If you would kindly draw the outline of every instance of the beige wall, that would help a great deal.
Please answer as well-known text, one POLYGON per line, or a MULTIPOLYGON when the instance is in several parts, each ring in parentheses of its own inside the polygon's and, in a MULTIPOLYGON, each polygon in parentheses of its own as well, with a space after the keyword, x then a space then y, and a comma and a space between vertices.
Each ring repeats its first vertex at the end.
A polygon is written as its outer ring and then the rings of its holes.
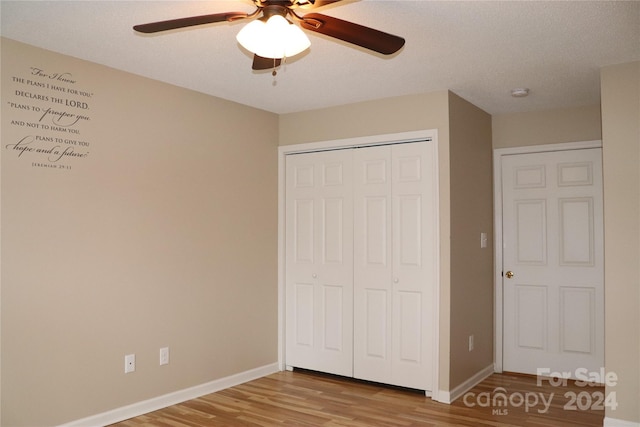
POLYGON ((445 141, 444 146, 448 145, 448 118, 446 109, 447 97, 447 90, 434 93, 418 95, 403 96, 302 112, 280 115, 280 145, 287 145, 318 141, 323 141, 412 131, 438 128, 440 132, 439 139, 445 141))
POLYGON ((530 112, 495 115, 492 117, 493 139, 493 148, 506 148, 535 145, 581 141, 601 140, 601 130, 600 105, 530 112))
POLYGON ((607 388, 607 392, 615 392, 619 406, 615 412, 607 407, 606 414, 607 418, 632 421, 640 424, 640 288, 640 181, 640 62, 603 68, 601 75, 605 226, 605 360, 607 370, 617 374, 620 380, 616 386, 607 388))
POLYGON ((493 198, 491 116, 458 96, 450 93, 449 102, 450 126, 451 231, 451 276, 450 389, 454 388, 482 370, 493 364, 493 289, 493 198), (486 232, 489 240, 487 248, 480 249, 480 234, 486 232), (474 350, 469 352, 469 335, 474 335, 474 350))
POLYGON ((7 40, 2 38, 2 337, 2 426, 45 426, 71 421, 277 362, 277 158, 278 120, 276 115, 7 40), (31 166, 36 159, 46 162, 46 156, 30 153, 20 156, 6 147, 28 134, 39 135, 45 133, 10 123, 14 119, 38 121, 38 115, 9 106, 8 100, 43 106, 52 104, 14 95, 17 87, 36 94, 41 89, 12 81, 13 76, 27 76, 31 67, 73 74, 79 88, 93 92, 88 111, 91 119, 74 138, 90 142, 88 158, 72 160, 72 170, 56 170, 31 166), (131 352, 137 355, 137 372, 125 375, 123 356, 131 352), (171 348, 170 365, 158 367, 158 350, 165 345, 171 348))

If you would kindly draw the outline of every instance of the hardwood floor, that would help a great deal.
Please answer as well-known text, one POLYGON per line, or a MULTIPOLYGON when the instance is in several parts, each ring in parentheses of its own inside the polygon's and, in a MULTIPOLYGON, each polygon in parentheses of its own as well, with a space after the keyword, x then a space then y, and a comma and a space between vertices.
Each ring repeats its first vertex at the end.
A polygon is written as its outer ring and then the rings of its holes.
POLYGON ((425 397, 423 392, 392 387, 317 373, 297 370, 293 372, 281 372, 116 424, 112 427, 276 426, 325 427, 344 426, 366 427, 375 426, 397 427, 408 426, 523 426, 548 427, 571 426, 601 426, 604 418, 601 398, 605 388, 576 384, 570 381, 566 385, 556 386, 544 379, 539 386, 535 377, 512 374, 494 374, 451 405, 442 404, 425 397))

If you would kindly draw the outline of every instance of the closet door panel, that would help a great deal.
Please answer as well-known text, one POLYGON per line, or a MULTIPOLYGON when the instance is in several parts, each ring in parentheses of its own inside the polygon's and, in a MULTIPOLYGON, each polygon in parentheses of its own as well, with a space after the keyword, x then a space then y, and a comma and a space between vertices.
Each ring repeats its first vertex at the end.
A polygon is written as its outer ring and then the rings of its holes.
POLYGON ((391 146, 385 146, 356 149, 354 155, 354 377, 381 382, 388 382, 391 377, 391 338, 392 280, 391 247, 392 240, 391 225, 391 146))
POLYGON ((397 207, 396 222, 396 232, 397 236, 394 248, 398 264, 404 267, 420 267, 422 259, 422 247, 421 230, 422 216, 421 212, 422 208, 422 198, 420 194, 408 194, 396 198, 397 207))
POLYGON ((291 318, 295 320, 292 326, 295 339, 295 345, 312 348, 314 344, 314 287, 312 283, 295 283, 294 293, 295 293, 293 304, 294 316, 291 318))
POLYGON ((422 325, 422 292, 413 292, 399 291, 397 295, 395 311, 398 313, 399 323, 397 330, 398 332, 398 355, 400 360, 406 363, 413 363, 417 366, 422 362, 422 348, 421 344, 423 328, 422 325))
MULTIPOLYGON (((388 326, 389 322, 388 315, 388 293, 386 290, 366 289, 365 294, 364 308, 366 311, 366 316, 364 328, 366 328, 366 341, 364 349, 359 348, 359 352, 370 358, 374 358, 380 360, 388 359, 388 326)), ((360 378, 370 376, 362 372, 362 365, 359 361, 355 366, 358 372, 357 376, 360 378)))
POLYGON ((392 337, 392 384, 427 390, 431 390, 433 328, 434 316, 433 310, 435 306, 433 299, 437 264, 437 234, 436 225, 437 205, 436 200, 437 194, 435 145, 427 142, 411 143, 392 146, 392 230, 393 234, 392 263, 393 272, 391 333, 392 337))
POLYGON ((301 198, 293 201, 293 213, 292 218, 294 231, 293 250, 296 263, 301 264, 305 263, 310 265, 314 264, 314 200, 301 198))
POLYGON ((352 200, 351 155, 348 150, 287 156, 286 164, 286 343, 286 365, 345 375, 352 375, 353 322, 353 260, 352 231, 353 217, 352 200))

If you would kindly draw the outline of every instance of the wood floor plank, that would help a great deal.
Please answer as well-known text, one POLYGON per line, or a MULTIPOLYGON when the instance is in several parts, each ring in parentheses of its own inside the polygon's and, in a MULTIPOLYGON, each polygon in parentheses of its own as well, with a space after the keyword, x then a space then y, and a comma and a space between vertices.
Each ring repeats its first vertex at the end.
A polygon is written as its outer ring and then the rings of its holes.
POLYGON ((285 371, 115 424, 110 427, 207 427, 211 426, 310 427, 491 427, 593 427, 602 425, 605 411, 600 409, 570 410, 569 398, 582 393, 586 399, 604 392, 604 387, 577 385, 571 381, 558 386, 547 381, 539 381, 534 377, 512 374, 494 374, 450 405, 435 402, 421 392, 306 371, 285 371))

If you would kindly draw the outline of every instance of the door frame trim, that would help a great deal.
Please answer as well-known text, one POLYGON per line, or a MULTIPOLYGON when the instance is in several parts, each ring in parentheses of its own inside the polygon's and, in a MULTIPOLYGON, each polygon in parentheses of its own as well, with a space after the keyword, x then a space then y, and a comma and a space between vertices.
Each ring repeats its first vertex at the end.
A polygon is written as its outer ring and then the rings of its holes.
MULTIPOLYGON (((278 280, 278 366, 281 371, 286 370, 285 350, 286 346, 285 301, 285 264, 286 256, 285 215, 286 155, 292 154, 382 145, 399 144, 429 140, 434 143, 435 163, 438 168, 439 161, 438 132, 436 128, 415 131, 333 140, 278 146, 278 280)), ((434 346, 432 356, 433 365, 432 370, 432 390, 429 394, 433 400, 438 400, 439 380, 439 330, 440 324, 439 320, 440 286, 440 237, 438 233, 436 248, 438 261, 436 265, 436 284, 433 297, 434 305, 433 317, 434 321, 433 332, 434 346)), ((439 171, 437 169, 435 174, 436 184, 436 230, 440 228, 439 171)))
POLYGON ((502 157, 517 154, 529 154, 547 152, 577 150, 595 148, 602 148, 602 140, 572 142, 505 148, 493 149, 494 196, 494 370, 499 373, 503 371, 503 294, 502 290, 503 286, 503 238, 502 229, 503 225, 502 208, 502 157))

